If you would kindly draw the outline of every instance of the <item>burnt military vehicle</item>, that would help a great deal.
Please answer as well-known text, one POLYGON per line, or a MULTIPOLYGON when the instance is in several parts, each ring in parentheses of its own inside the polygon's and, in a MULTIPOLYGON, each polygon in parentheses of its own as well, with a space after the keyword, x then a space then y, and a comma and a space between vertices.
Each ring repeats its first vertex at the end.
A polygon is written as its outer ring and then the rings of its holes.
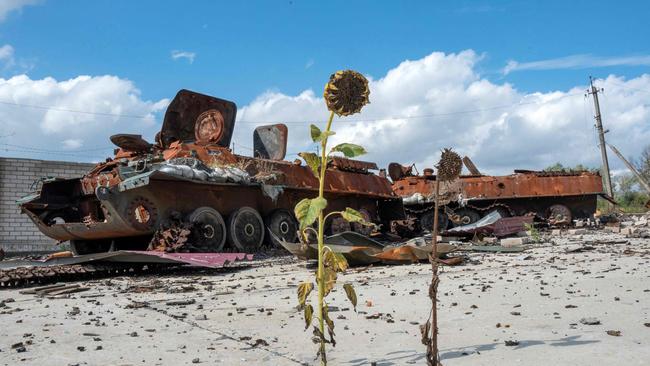
MULTIPOLYGON (((287 127, 282 124, 258 127, 254 132, 254 157, 237 155, 229 148, 235 124, 236 106, 233 102, 181 89, 167 108, 161 130, 157 135, 155 143, 149 143, 139 135, 113 135, 110 140, 117 146, 114 157, 98 164, 83 177, 72 179, 56 179, 44 181, 39 190, 18 201, 23 213, 27 214, 44 234, 59 241, 70 241, 74 253, 83 254, 120 249, 147 249, 154 235, 171 236, 170 232, 160 233, 174 219, 189 225, 179 231, 189 245, 185 250, 204 252, 235 251, 256 252, 266 240, 269 244, 279 238, 295 242, 298 225, 292 210, 301 199, 318 195, 318 180, 300 160, 284 161, 288 132, 287 127)), ((401 198, 394 193, 388 180, 373 173, 378 167, 372 163, 336 157, 329 163, 325 184, 328 212, 349 207, 359 210, 368 220, 388 229, 390 220, 402 218, 404 214, 401 198)), ((367 233, 367 227, 335 219, 327 223, 329 233, 351 230, 367 233)))
MULTIPOLYGON (((611 200, 604 194, 601 176, 597 173, 588 171, 554 172, 515 170, 513 174, 502 176, 492 176, 479 174, 461 175, 459 179, 451 183, 442 182, 440 188, 441 204, 439 219, 439 229, 475 223, 487 214, 495 210, 499 212, 501 217, 533 215, 539 220, 553 224, 570 225, 573 219, 581 219, 593 217, 597 207, 598 196, 611 200)), ((404 208, 408 216, 417 220, 421 229, 426 231, 433 227, 434 205, 434 194, 437 181, 432 169, 425 169, 422 175, 413 173, 413 166, 403 166, 398 163, 391 163, 388 168, 389 174, 393 182, 393 191, 403 199, 404 208)))

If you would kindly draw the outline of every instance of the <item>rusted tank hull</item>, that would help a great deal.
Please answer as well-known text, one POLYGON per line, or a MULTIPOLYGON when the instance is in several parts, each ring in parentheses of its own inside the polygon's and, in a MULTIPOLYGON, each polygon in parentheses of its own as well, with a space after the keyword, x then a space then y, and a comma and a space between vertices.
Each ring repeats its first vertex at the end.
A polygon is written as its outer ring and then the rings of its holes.
MULTIPOLYGON (((78 213, 73 217, 62 211, 48 211, 42 208, 45 203, 36 198, 23 204, 23 210, 45 235, 60 241, 75 239, 91 240, 113 238, 147 237, 174 211, 186 216, 198 207, 205 206, 213 208, 226 217, 242 206, 254 208, 263 216, 268 216, 275 210, 284 208, 291 211, 300 200, 313 197, 318 193, 314 187, 295 188, 287 187, 274 199, 266 195, 260 185, 252 185, 199 183, 161 174, 157 174, 141 186, 121 191, 117 188, 105 190, 99 195, 93 195, 79 200, 77 205, 68 206, 68 212, 78 213), (143 206, 151 217, 146 223, 139 222, 133 212, 139 206, 143 206), (59 216, 64 223, 53 223, 47 221, 59 216), (91 220, 83 220, 84 217, 95 217, 91 220), (67 222, 75 219, 79 222, 67 222)), ((383 205, 395 204, 396 199, 388 195, 383 200, 368 192, 356 192, 327 190, 325 195, 329 203, 326 212, 344 210, 346 206, 366 210, 371 216, 372 221, 388 225, 379 215, 383 205)), ((65 181, 70 186, 82 184, 78 179, 65 181)))
MULTIPOLYGON (((473 200, 492 200, 518 198, 555 197, 595 195, 602 194, 603 190, 601 177, 597 174, 567 175, 517 174, 505 176, 461 176, 460 181, 460 187, 454 186, 441 185, 441 194, 445 195, 449 190, 462 194, 464 199, 473 200)), ((431 197, 435 191, 436 177, 411 176, 394 182, 393 189, 399 196, 406 197, 415 194, 421 194, 426 197, 431 197)))
MULTIPOLYGON (((492 210, 497 209, 503 214, 516 216, 532 214, 539 218, 560 221, 570 221, 574 219, 592 217, 596 210, 597 197, 604 194, 600 174, 588 172, 566 173, 516 171, 514 175, 502 176, 463 176, 456 182, 449 184, 440 184, 441 200, 450 219, 450 225, 470 223, 492 210)), ((434 174, 426 176, 405 176, 393 182, 393 191, 404 199, 405 208, 410 215, 427 221, 431 213, 436 183, 434 174)))

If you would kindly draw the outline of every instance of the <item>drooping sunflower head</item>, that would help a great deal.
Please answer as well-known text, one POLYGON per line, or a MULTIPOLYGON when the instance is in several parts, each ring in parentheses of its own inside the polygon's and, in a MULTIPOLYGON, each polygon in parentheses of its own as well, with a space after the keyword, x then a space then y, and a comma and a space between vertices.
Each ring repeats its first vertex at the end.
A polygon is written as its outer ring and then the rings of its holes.
POLYGON ((369 93, 368 80, 361 74, 352 70, 346 70, 342 71, 338 71, 330 76, 329 82, 325 85, 324 98, 328 109, 340 116, 348 116, 360 112, 363 107, 369 103, 369 93))
POLYGON ((439 162, 436 166, 438 171, 437 178, 441 181, 450 181, 455 179, 459 177, 461 173, 462 167, 462 160, 458 154, 449 148, 444 148, 441 154, 441 158, 439 162))

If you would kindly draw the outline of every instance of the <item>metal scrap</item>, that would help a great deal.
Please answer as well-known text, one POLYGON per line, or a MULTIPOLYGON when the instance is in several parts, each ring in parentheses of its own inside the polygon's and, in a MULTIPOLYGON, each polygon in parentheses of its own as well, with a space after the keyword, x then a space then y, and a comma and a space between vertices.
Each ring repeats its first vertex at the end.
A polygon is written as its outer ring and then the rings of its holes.
MULTIPOLYGON (((431 240, 426 237, 415 238, 401 243, 387 245, 355 232, 345 232, 337 235, 330 236, 325 239, 326 244, 333 252, 342 254, 351 265, 367 265, 375 263, 394 264, 408 264, 427 260, 432 250, 431 240)), ((280 239, 282 246, 298 258, 308 260, 314 260, 318 258, 318 246, 314 243, 290 243, 280 239)), ((437 243, 437 251, 442 259, 459 248, 455 246, 444 243, 437 243)), ((448 263, 458 264, 457 260, 448 263)))
POLYGON ((487 235, 492 235, 498 237, 502 237, 518 233, 526 230, 526 225, 532 225, 534 218, 531 216, 501 217, 501 214, 495 210, 474 223, 462 226, 455 227, 446 231, 445 233, 456 235, 474 235, 478 234, 487 235))
POLYGON ((191 247, 187 245, 192 228, 192 224, 181 220, 181 216, 172 214, 169 220, 161 225, 159 229, 155 231, 147 249, 148 251, 169 252, 178 252, 189 251, 191 247))
POLYGON ((24 286, 61 281, 78 280, 96 277, 155 270, 157 265, 167 265, 164 267, 183 265, 210 268, 221 268, 239 261, 249 261, 253 259, 253 255, 241 253, 170 253, 150 251, 114 251, 80 256, 55 258, 48 260, 21 260, 3 261, 0 270, 0 287, 11 287, 24 286))

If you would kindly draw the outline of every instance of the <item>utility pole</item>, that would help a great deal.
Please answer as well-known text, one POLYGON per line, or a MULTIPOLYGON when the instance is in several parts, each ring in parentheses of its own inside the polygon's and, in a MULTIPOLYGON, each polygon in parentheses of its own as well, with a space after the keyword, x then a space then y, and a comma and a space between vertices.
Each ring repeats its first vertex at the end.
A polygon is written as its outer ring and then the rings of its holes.
POLYGON ((608 132, 603 129, 601 114, 598 97, 598 93, 603 91, 603 89, 598 89, 594 86, 592 77, 590 75, 590 89, 587 93, 593 96, 595 111, 596 128, 599 136, 599 146, 601 151, 602 163, 602 168, 601 170, 605 185, 605 191, 608 196, 613 197, 613 193, 610 173, 604 133, 608 132))

